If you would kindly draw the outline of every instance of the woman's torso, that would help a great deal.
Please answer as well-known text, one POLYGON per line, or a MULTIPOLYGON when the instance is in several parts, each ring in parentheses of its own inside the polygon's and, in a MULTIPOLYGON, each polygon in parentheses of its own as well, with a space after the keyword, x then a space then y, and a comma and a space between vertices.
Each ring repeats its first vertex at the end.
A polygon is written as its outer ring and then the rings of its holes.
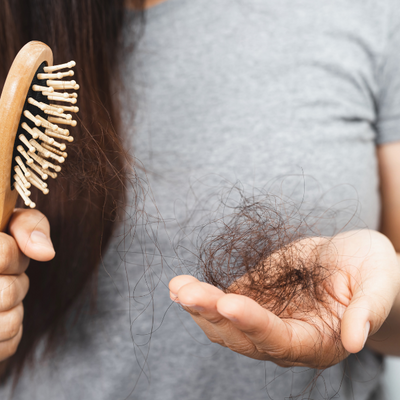
MULTIPOLYGON (((345 1, 285 0, 278 2, 259 0, 233 1, 169 0, 148 12, 145 31, 134 56, 127 54, 123 72, 130 105, 137 111, 132 121, 128 107, 124 111, 126 126, 135 126, 129 132, 136 157, 143 163, 149 183, 145 206, 149 216, 149 223, 123 239, 123 230, 116 236, 100 269, 97 313, 91 316, 85 313, 71 329, 67 344, 52 358, 30 372, 26 371, 16 391, 16 398, 29 398, 146 399, 265 399, 302 398, 325 399, 339 393, 342 399, 368 399, 379 390, 380 360, 367 350, 326 371, 316 379, 316 371, 297 368, 285 370, 273 364, 248 359, 209 342, 188 315, 169 303, 167 281, 177 273, 193 272, 195 257, 190 255, 198 230, 190 228, 206 218, 218 204, 219 195, 236 185, 247 194, 270 192, 294 201, 305 210, 329 210, 317 223, 319 232, 326 234, 356 227, 379 228, 379 186, 375 150, 376 143, 393 139, 390 124, 383 120, 379 102, 390 77, 383 68, 388 44, 388 27, 394 12, 390 1, 345 1)), ((125 228, 134 220, 127 218, 125 228)))

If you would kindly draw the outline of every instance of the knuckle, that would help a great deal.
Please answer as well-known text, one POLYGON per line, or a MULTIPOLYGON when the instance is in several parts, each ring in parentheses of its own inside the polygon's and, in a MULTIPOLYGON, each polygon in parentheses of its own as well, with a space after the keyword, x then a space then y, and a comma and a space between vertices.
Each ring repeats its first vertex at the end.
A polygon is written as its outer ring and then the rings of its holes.
POLYGON ((7 335, 8 338, 12 338, 16 336, 18 333, 21 327, 23 319, 23 314, 18 310, 16 309, 11 312, 10 312, 8 324, 7 335))
POLYGON ((25 297, 27 292, 28 292, 30 286, 30 282, 29 278, 26 273, 24 273, 20 275, 21 280, 21 284, 24 289, 25 292, 24 297, 25 297))
POLYGON ((189 307, 181 305, 182 309, 188 313, 193 317, 200 317, 201 319, 201 314, 197 311, 189 307))
POLYGON ((17 335, 11 339, 7 341, 2 343, 2 346, 0 354, 0 360, 4 360, 14 355, 16 352, 18 348, 22 335, 22 328, 21 326, 17 335))
POLYGON ((209 340, 213 343, 215 343, 223 346, 226 347, 225 343, 224 342, 220 337, 216 335, 212 335, 208 334, 207 336, 209 340))
POLYGON ((43 213, 36 209, 16 209, 13 214, 12 218, 12 222, 18 219, 19 223, 24 223, 27 221, 33 220, 36 222, 43 220, 47 221, 47 219, 44 215, 43 213))
POLYGON ((278 348, 272 349, 270 346, 267 350, 264 346, 256 345, 256 348, 258 352, 263 353, 267 352, 275 361, 274 361, 277 365, 282 366, 278 363, 285 363, 290 362, 293 356, 291 347, 287 348, 278 348))
POLYGON ((47 230, 50 228, 49 222, 47 218, 44 214, 39 211, 35 209, 31 210, 27 210, 29 211, 28 217, 30 225, 31 224, 39 225, 43 228, 47 230))
POLYGON ((0 235, 0 271, 4 271, 9 265, 12 261, 16 254, 11 242, 10 237, 6 237, 6 236, 7 235, 4 234, 0 235))
POLYGON ((12 234, 18 226, 18 229, 22 227, 26 230, 39 228, 40 230, 49 231, 50 227, 49 222, 46 216, 39 211, 35 209, 16 209, 13 214, 9 225, 9 229, 12 234))
POLYGON ((11 339, 9 344, 7 347, 7 357, 9 357, 13 356, 16 352, 18 348, 19 343, 21 338, 19 336, 16 340, 16 338, 11 339))
POLYGON ((245 355, 250 358, 257 359, 263 358, 262 356, 261 358, 261 353, 257 351, 257 349, 252 344, 246 343, 241 343, 230 346, 230 349, 235 352, 240 354, 245 355))
POLYGON ((231 322, 223 317, 219 315, 204 315, 204 318, 209 322, 214 325, 217 325, 222 329, 231 325, 231 322))
POLYGON ((9 276, 4 276, 0 279, 4 282, 0 290, 0 307, 4 310, 10 309, 15 303, 18 297, 18 290, 16 282, 17 278, 13 276, 7 277, 9 276))

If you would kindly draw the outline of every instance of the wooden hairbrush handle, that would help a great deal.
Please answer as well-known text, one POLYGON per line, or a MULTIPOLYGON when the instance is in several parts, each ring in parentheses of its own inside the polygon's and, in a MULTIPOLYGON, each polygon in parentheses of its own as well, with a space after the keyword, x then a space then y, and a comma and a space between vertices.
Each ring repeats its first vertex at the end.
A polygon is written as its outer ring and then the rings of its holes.
POLYGON ((0 231, 4 231, 7 225, 16 203, 18 196, 18 192, 11 187, 12 161, 15 138, 17 133, 28 92, 36 72, 41 64, 45 62, 49 65, 53 65, 53 55, 51 49, 43 43, 36 41, 32 41, 24 46, 17 55, 10 69, 4 85, 0 100, 0 231))
POLYGON ((31 187, 36 187, 46 195, 49 191, 44 181, 49 177, 56 178, 61 167, 55 163, 63 163, 67 156, 65 152, 66 146, 61 140, 72 142, 73 138, 69 134, 69 130, 58 125, 76 126, 76 122, 68 112, 79 112, 78 107, 74 106, 78 94, 65 92, 65 90, 79 90, 79 85, 74 81, 67 81, 62 78, 74 75, 74 71, 60 72, 60 70, 76 66, 74 61, 53 67, 53 55, 51 50, 46 44, 36 41, 32 41, 25 45, 17 55, 10 69, 4 85, 0 100, 0 232, 5 230, 15 206, 19 194, 24 199, 25 205, 32 208, 36 205, 29 199, 31 187))

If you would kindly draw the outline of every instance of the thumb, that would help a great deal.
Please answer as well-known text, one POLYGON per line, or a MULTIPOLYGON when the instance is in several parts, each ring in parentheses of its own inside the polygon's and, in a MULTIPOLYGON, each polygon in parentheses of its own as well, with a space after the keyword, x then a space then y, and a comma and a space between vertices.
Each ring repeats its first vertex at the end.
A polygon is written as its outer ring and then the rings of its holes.
POLYGON ((344 348, 351 353, 356 353, 362 350, 368 337, 378 331, 389 314, 396 296, 397 292, 394 287, 394 281, 391 282, 388 276, 384 276, 381 271, 381 276, 370 279, 358 287, 343 315, 341 322, 341 337, 344 348))
POLYGON ((48 220, 43 214, 36 210, 28 209, 16 209, 11 218, 9 225, 9 232, 14 238, 22 252, 29 258, 39 261, 48 261, 54 258, 55 252, 50 237, 50 226, 48 220))

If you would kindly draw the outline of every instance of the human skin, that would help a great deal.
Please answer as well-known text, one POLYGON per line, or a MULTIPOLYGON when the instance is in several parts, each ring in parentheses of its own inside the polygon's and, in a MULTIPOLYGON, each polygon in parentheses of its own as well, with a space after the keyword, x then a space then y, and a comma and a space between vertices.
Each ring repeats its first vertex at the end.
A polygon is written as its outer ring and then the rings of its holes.
MULTIPOLYGON (((397 278, 392 281, 382 282, 375 294, 378 298, 357 296, 354 295, 342 322, 342 343, 347 352, 354 353, 362 349, 365 344, 365 333, 367 329, 369 338, 366 343, 368 347, 381 354, 400 356, 400 297, 397 278), (360 320, 358 311, 354 314, 358 322, 350 322, 350 311, 357 301, 358 307, 368 307, 360 320), (387 290, 391 293, 391 300, 385 298, 385 302, 379 300, 380 293, 385 296, 387 290), (372 303, 376 300, 380 310, 373 316, 376 311, 372 303), (360 305, 361 300, 366 303, 360 305)), ((189 298, 185 298, 189 287, 185 288, 181 295, 187 303, 193 304, 194 299, 200 303, 195 305, 201 307, 206 306, 205 310, 200 312, 184 307, 204 331, 211 340, 224 345, 224 337, 231 334, 236 329, 243 329, 242 333, 245 334, 246 326, 245 312, 234 327, 234 322, 227 317, 230 312, 234 311, 234 316, 241 311, 232 309, 235 303, 238 307, 245 305, 251 300, 231 294, 226 295, 207 284, 201 283, 191 276, 180 276, 173 279, 170 284, 172 300, 180 302, 179 292, 186 285, 191 285, 189 298), (207 301, 202 296, 210 296, 214 301, 207 301), (221 330, 216 329, 217 324, 221 330), (223 312, 227 313, 224 318, 223 312)), ((380 231, 392 242, 393 246, 388 246, 382 257, 382 269, 378 270, 372 267, 378 280, 381 274, 385 274, 385 264, 393 262, 393 248, 400 253, 400 173, 400 142, 378 146, 377 152, 379 164, 381 197, 382 201, 382 224, 380 231)), ((260 326, 251 325, 247 327, 252 330, 259 329, 261 336, 267 334, 264 330, 266 322, 261 318, 267 312, 252 302, 254 317, 260 317, 260 326)), ((145 7, 150 8, 167 0, 145 0, 145 7)), ((232 349, 243 354, 247 352, 239 348, 244 342, 230 344, 232 349)), ((290 349, 290 343, 281 343, 283 354, 290 349)), ((377 243, 383 240, 377 234, 370 231, 371 239, 377 237, 377 243)), ((374 251, 381 252, 380 245, 374 242, 374 251)), ((397 252, 397 269, 400 264, 400 254, 397 252)), ((360 284, 364 283, 365 277, 362 277, 360 284)), ((246 340, 251 342, 247 335, 246 340)), ((387 246, 382 244, 382 249, 387 246)))
POLYGON ((250 298, 237 294, 226 294, 211 285, 200 282, 192 276, 178 276, 170 281, 170 296, 172 300, 181 304, 205 333, 211 341, 230 348, 234 351, 252 358, 272 361, 281 366, 301 366, 325 368, 338 362, 349 354, 359 352, 365 344, 376 352, 386 355, 400 355, 400 274, 399 261, 400 233, 400 143, 392 143, 381 146, 377 149, 381 185, 382 211, 382 231, 385 235, 375 231, 367 230, 350 232, 327 239, 327 246, 332 246, 331 254, 336 253, 337 257, 333 262, 339 273, 333 276, 331 284, 339 301, 332 301, 331 306, 332 315, 341 321, 341 343, 332 354, 333 343, 329 330, 322 330, 324 320, 314 318, 311 322, 303 317, 297 318, 280 318, 261 306, 250 298))
POLYGON ((26 295, 29 288, 29 280, 25 272, 31 259, 39 261, 49 261, 56 255, 50 239, 50 228, 47 220, 42 213, 36 210, 28 210, 16 209, 13 214, 6 233, 0 233, 0 361, 5 360, 15 353, 22 336, 24 311, 22 301, 26 295))
POLYGON ((167 1, 165 0, 147 0, 145 3, 145 7, 148 8, 155 6, 161 3, 167 1))
POLYGON ((351 353, 356 353, 362 349, 368 334, 377 332, 388 315, 400 288, 400 272, 395 251, 390 241, 379 232, 367 230, 345 232, 332 238, 320 238, 304 239, 298 243, 303 248, 306 241, 320 241, 316 248, 318 258, 325 267, 330 267, 329 278, 323 283, 330 283, 326 287, 323 306, 316 308, 315 312, 308 309, 302 312, 302 302, 295 305, 296 311, 294 315, 283 314, 278 317, 273 313, 250 298, 239 294, 226 294, 213 286, 198 281, 190 276, 180 276, 170 282, 171 299, 180 302, 211 340, 251 358, 272 361, 281 366, 304 366, 316 368, 326 368, 344 359, 351 353), (337 337, 332 334, 332 329, 338 332, 341 325, 341 343, 337 343, 337 337))
MULTIPOLYGON (((283 366, 300 365, 314 367, 326 367, 363 348, 367 336, 371 336, 367 343, 370 348, 383 354, 400 355, 400 295, 399 256, 395 251, 400 249, 400 175, 400 142, 378 147, 382 204, 382 230, 386 235, 368 230, 346 233, 327 240, 327 246, 333 246, 338 258, 333 263, 341 273, 333 283, 338 301, 332 303, 332 314, 341 321, 341 337, 342 347, 338 347, 338 353, 332 354, 332 343, 327 335, 322 337, 318 325, 322 320, 312 324, 302 319, 280 319, 248 297, 235 294, 226 294, 212 286, 198 281, 192 276, 178 276, 170 282, 171 298, 181 303, 211 340, 249 357, 271 361, 283 366)), ((21 338, 23 312, 22 301, 27 292, 29 283, 25 273, 30 258, 40 261, 51 260, 55 255, 50 239, 50 229, 47 219, 37 210, 15 210, 6 233, 0 233, 0 360, 4 360, 14 353, 21 338)))
MULTIPOLYGON (((167 0, 146 0, 144 3, 145 8, 147 9, 157 5, 166 1, 167 0)), ((128 8, 135 8, 133 2, 135 0, 125 0, 125 7, 128 8)))
MULTIPOLYGON (((328 340, 321 354, 309 351, 321 337, 316 334, 315 327, 298 320, 290 321, 280 319, 247 297, 233 294, 225 294, 216 288, 201 282, 190 276, 178 276, 170 282, 171 298, 181 303, 211 340, 253 358, 271 360, 281 365, 327 366, 350 353, 358 352, 364 345, 366 336, 370 336, 366 344, 374 350, 383 354, 400 355, 400 306, 398 266, 395 250, 400 251, 400 151, 400 143, 381 146, 378 150, 381 177, 382 217, 382 231, 387 237, 372 231, 357 232, 341 246, 352 249, 351 256, 357 260, 349 276, 355 278, 340 282, 343 293, 348 295, 348 303, 343 302, 343 317, 339 315, 341 319, 343 348, 337 358, 332 357, 328 340), (362 260, 356 255, 360 252, 366 254, 362 260), (368 249, 364 248, 365 244, 360 238, 367 240, 368 249), (293 337, 297 340, 298 347, 293 345, 293 337)), ((54 257, 54 250, 51 244, 49 226, 46 218, 36 210, 17 210, 11 220, 8 233, 0 233, 0 361, 6 359, 15 352, 22 334, 23 305, 22 300, 28 291, 29 283, 25 273, 30 258, 40 261, 48 261, 54 257)), ((147 0, 146 9, 159 4, 166 0, 147 0)))

